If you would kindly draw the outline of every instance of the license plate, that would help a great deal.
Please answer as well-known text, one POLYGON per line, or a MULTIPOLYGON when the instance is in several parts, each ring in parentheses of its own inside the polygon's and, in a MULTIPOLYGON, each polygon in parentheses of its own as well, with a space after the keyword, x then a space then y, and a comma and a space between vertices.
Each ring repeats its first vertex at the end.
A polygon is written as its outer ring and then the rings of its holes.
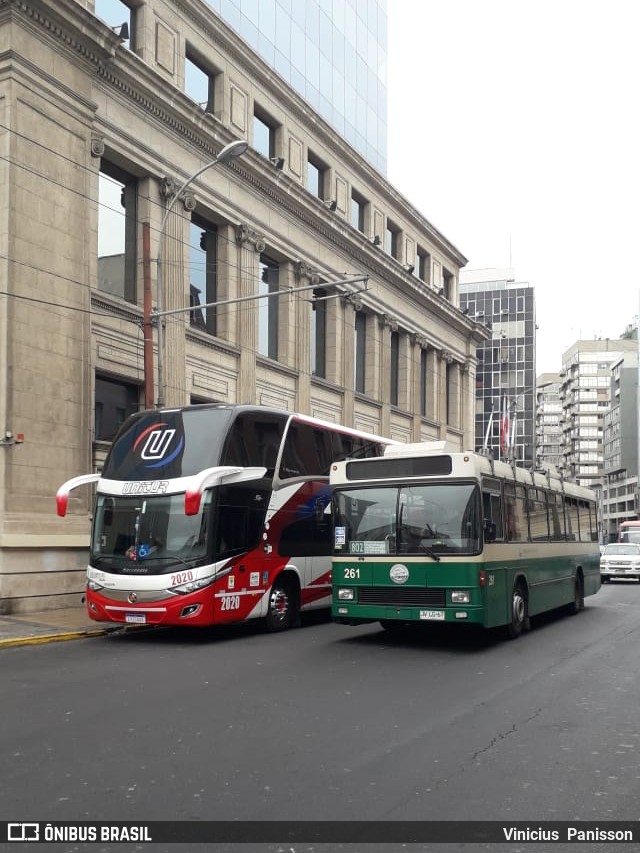
POLYGON ((437 621, 445 621, 445 612, 440 610, 420 610, 419 616, 420 620, 437 621))
POLYGON ((129 613, 125 615, 125 621, 128 623, 146 624, 146 614, 133 614, 129 613))

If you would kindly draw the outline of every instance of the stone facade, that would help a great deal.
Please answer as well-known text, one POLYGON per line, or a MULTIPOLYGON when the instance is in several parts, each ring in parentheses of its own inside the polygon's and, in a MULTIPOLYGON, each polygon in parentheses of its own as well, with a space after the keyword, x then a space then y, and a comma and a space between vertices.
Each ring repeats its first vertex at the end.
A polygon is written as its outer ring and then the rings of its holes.
MULTIPOLYGON (((54 497, 58 486, 69 477, 99 469, 107 446, 96 437, 96 378, 106 378, 138 389, 139 407, 153 406, 158 380, 157 334, 144 307, 145 287, 157 308, 158 257, 162 258, 162 306, 168 313, 163 322, 165 404, 173 406, 204 400, 275 405, 407 441, 445 438, 461 448, 473 448, 476 347, 487 333, 458 309, 458 272, 466 261, 460 252, 242 42, 241 38, 199 0, 149 0, 135 9, 135 37, 130 50, 93 12, 91 0, 0 0, 0 427, 6 436, 0 448, 0 610, 9 613, 68 605, 83 589, 92 500, 89 489, 73 491, 66 519, 56 517, 54 497), (121 297, 103 282, 118 274, 118 258, 98 269, 99 176, 106 163, 135 178, 134 258, 130 280, 121 297), (218 312, 215 335, 189 323, 188 235, 193 214, 213 224, 217 232, 218 312), (279 290, 290 291, 277 299, 277 350, 268 357, 259 353, 256 300, 259 278, 259 262, 264 252, 279 265, 279 290), (184 93, 186 49, 210 59, 216 71, 216 112, 208 113, 184 93), (309 368, 313 303, 302 287, 319 283, 326 291, 326 368, 320 377, 309 368), (281 170, 252 147, 254 105, 273 118, 281 170), (327 163, 326 183, 335 211, 305 188, 306 153, 310 148, 327 163), (367 315, 364 390, 355 390, 356 315, 367 315), (247 139, 249 150, 231 163, 203 169, 233 138, 247 139), (367 200, 363 229, 351 225, 351 192, 367 200), (160 233, 171 192, 203 168, 202 173, 172 208, 160 233), (393 250, 373 243, 392 223, 393 250), (347 283, 352 276, 367 276, 366 287, 347 283)), ((423 168, 424 155, 416 144, 416 168, 423 168)))

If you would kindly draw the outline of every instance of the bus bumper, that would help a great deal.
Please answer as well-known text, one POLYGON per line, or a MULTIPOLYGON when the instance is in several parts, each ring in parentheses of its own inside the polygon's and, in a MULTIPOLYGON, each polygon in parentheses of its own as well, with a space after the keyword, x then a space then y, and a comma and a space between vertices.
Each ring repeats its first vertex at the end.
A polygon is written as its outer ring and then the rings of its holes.
POLYGON ((214 620, 214 601, 212 588, 206 588, 190 594, 152 601, 138 602, 136 593, 129 593, 129 597, 134 597, 134 601, 110 598, 96 591, 87 588, 86 603, 88 614, 91 619, 102 622, 159 626, 179 625, 200 626, 211 625, 214 620))

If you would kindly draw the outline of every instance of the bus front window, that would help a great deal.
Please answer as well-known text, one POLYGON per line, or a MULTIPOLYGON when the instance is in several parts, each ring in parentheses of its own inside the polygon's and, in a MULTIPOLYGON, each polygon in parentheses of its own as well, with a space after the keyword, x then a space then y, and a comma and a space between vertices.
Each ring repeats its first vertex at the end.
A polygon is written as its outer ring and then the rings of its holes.
POLYGON ((348 489, 336 491, 334 495, 334 553, 353 554, 414 554, 438 552, 443 553, 477 553, 480 547, 480 493, 474 484, 456 483, 431 483, 414 486, 348 489))
POLYGON ((177 563, 200 561, 207 556, 207 533, 211 502, 211 492, 205 492, 198 515, 188 517, 184 512, 184 494, 144 497, 135 497, 98 495, 91 544, 91 562, 98 567, 108 560, 114 569, 123 572, 134 569, 139 574, 143 568, 147 573, 161 573, 170 570, 177 563))

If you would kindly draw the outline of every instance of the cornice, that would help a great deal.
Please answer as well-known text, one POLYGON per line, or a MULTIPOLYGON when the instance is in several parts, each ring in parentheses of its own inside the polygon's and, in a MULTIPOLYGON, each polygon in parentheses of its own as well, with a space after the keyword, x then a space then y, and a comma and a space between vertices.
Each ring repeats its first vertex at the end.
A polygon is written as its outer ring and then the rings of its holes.
POLYGON ((41 0, 0 0, 0 15, 18 13, 36 29, 46 34, 94 65, 115 55, 115 51, 121 44, 119 38, 94 16, 87 14, 87 10, 80 6, 77 0, 56 0, 55 4, 41 0))

